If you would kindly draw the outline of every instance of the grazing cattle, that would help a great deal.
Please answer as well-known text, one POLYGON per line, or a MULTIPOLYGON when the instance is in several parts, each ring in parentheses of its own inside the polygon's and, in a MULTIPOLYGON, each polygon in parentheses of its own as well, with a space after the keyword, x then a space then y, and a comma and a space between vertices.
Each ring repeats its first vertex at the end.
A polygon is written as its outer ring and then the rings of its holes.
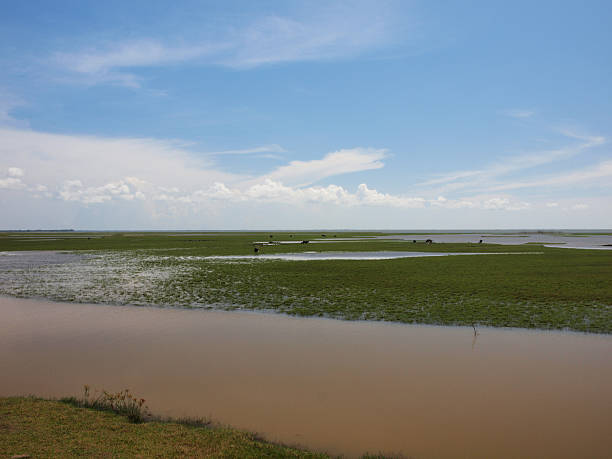
POLYGON ((258 253, 259 252, 259 248, 257 247, 255 247, 254 250, 255 253, 258 253))
POLYGON ((482 238, 480 241, 479 239, 479 244, 482 244, 483 242, 482 238))
POLYGON ((325 234, 321 234, 321 237, 326 237, 326 235, 325 234))
POLYGON ((432 239, 427 239, 426 242, 426 244, 431 244, 433 243, 432 239))
POLYGON ((270 238, 273 238, 273 235, 269 235, 270 238))
POLYGON ((415 243, 418 241, 414 240, 411 242, 415 243))
POLYGON ((310 242, 308 240, 305 240, 301 241, 301 244, 307 244, 310 242))

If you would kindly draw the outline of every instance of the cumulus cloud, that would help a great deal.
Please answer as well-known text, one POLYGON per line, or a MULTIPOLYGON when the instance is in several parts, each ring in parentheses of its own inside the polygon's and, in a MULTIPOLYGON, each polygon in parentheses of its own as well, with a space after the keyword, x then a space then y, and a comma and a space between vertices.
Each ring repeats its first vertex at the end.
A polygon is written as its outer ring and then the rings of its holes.
POLYGON ((22 169, 15 167, 9 167, 8 170, 8 175, 11 177, 21 177, 24 175, 24 171, 22 169))
POLYGON ((0 189, 4 189, 17 190, 25 188, 25 186, 21 179, 12 177, 8 177, 6 178, 0 179, 0 189))
POLYGON ((8 167, 6 170, 6 175, 0 179, 0 189, 11 190, 18 190, 26 188, 26 185, 23 183, 22 178, 24 176, 24 172, 22 169, 15 167, 8 167))
POLYGON ((58 193, 59 197, 66 201, 78 201, 85 204, 98 203, 103 203, 115 199, 121 199, 130 201, 136 199, 145 200, 145 195, 138 187, 147 183, 134 177, 126 177, 125 179, 103 185, 96 187, 84 187, 80 180, 66 180, 63 184, 58 193))
MULTIPOLYGON (((410 212, 388 212, 384 215, 411 215, 423 212, 431 214, 442 211, 449 214, 470 213, 492 213, 498 216, 508 212, 533 212, 538 209, 558 209, 564 213, 602 206, 591 199, 568 201, 559 196, 534 201, 509 194, 501 187, 492 193, 490 184, 485 193, 457 194, 432 194, 436 187, 393 194, 361 182, 352 188, 333 184, 318 185, 319 181, 342 174, 381 169, 387 154, 383 149, 361 148, 344 149, 328 153, 317 159, 290 162, 258 177, 225 173, 215 169, 216 165, 181 142, 152 139, 116 138, 60 135, 13 129, 0 129, 0 190, 11 193, 11 201, 16 203, 15 196, 29 196, 48 203, 61 202, 76 209, 95 208, 106 213, 123 206, 146 213, 152 218, 170 219, 194 215, 218 215, 224 212, 238 212, 232 209, 277 209, 279 205, 299 215, 335 208, 339 214, 359 207, 373 210, 355 215, 366 215, 379 209, 396 209, 410 212)), ((548 178, 528 185, 548 188, 555 184, 592 183, 596 180, 611 182, 612 162, 605 161, 597 165, 548 178)), ((517 189, 527 186, 525 181, 517 189)))
POLYGON ((330 204, 349 207, 362 205, 407 208, 420 208, 425 206, 425 200, 421 198, 400 196, 382 193, 370 188, 365 184, 360 184, 355 192, 351 192, 343 187, 332 184, 324 187, 320 186, 296 187, 287 186, 280 182, 266 178, 262 182, 251 185, 243 189, 229 187, 222 183, 216 183, 207 189, 199 190, 189 194, 168 195, 166 192, 158 195, 153 199, 189 203, 196 203, 211 200, 217 200, 234 202, 268 203, 275 203, 295 205, 314 204, 330 204))
MULTIPOLYGON (((326 203, 353 205, 383 205, 399 207, 416 207, 422 205, 422 199, 389 195, 373 190, 362 184, 352 193, 337 185, 309 186, 322 179, 338 175, 382 168, 386 150, 366 148, 343 149, 326 154, 320 159, 305 161, 293 161, 259 177, 225 173, 215 169, 215 164, 207 161, 206 156, 190 151, 180 142, 132 138, 107 138, 53 134, 4 128, 0 130, 0 158, 10 158, 22 165, 30 172, 28 178, 29 185, 23 182, 24 168, 13 166, 5 168, 6 177, 1 179, 0 187, 4 189, 19 189, 42 196, 52 195, 63 201, 92 205, 121 201, 143 200, 153 202, 169 202, 187 204, 201 203, 212 200, 225 200, 233 202, 326 203)), ((240 155, 248 149, 231 150, 240 155)), ((280 150, 282 148, 274 145, 264 148, 280 150)))

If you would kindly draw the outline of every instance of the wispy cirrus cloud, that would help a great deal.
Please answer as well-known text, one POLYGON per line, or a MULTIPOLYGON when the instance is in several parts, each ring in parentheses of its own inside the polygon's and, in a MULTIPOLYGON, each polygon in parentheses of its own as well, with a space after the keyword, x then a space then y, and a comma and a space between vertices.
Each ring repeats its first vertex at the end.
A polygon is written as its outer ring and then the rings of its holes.
POLYGON ((589 166, 581 169, 539 177, 533 180, 519 181, 501 184, 491 187, 491 191, 512 190, 530 188, 564 187, 570 185, 586 183, 592 185, 598 182, 603 181, 612 188, 612 161, 603 161, 593 166, 589 166))
POLYGON ((570 158, 595 147, 603 145, 606 141, 606 137, 579 134, 566 130, 561 133, 566 137, 580 142, 553 149, 506 157, 482 168, 476 169, 449 172, 417 184, 416 188, 427 189, 435 193, 462 192, 470 193, 510 189, 514 186, 520 188, 516 179, 513 175, 534 168, 570 158))
POLYGON ((288 151, 279 145, 275 144, 271 144, 252 148, 242 149, 226 150, 206 153, 211 156, 236 155, 248 155, 252 154, 275 153, 285 153, 288 151))
POLYGON ((374 8, 365 4, 340 4, 325 7, 313 12, 296 16, 269 15, 260 17, 241 27, 228 28, 213 39, 208 38, 185 40, 149 37, 137 39, 119 39, 115 42, 94 44, 82 49, 57 52, 51 57, 51 63, 66 72, 68 79, 77 79, 88 84, 100 84, 107 83, 137 88, 143 83, 136 69, 189 63, 229 67, 239 69, 247 69, 270 64, 306 61, 315 61, 339 58, 350 58, 379 48, 397 41, 398 22, 391 11, 382 7, 374 8))
POLYGON ((506 116, 519 119, 524 119, 531 118, 536 113, 535 110, 531 109, 509 109, 505 110, 502 110, 501 113, 506 116))

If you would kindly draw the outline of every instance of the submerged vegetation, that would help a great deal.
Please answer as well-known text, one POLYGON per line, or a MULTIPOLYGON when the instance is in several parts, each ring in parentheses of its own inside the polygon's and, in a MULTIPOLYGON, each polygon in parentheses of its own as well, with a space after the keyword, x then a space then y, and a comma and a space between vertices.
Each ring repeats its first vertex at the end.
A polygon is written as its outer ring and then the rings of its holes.
POLYGON ((612 251, 578 250, 530 245, 458 244, 426 244, 416 236, 417 242, 366 239, 343 240, 355 236, 373 236, 378 233, 346 233, 321 235, 310 233, 120 233, 22 234, 0 234, 0 251, 55 250, 77 251, 85 255, 70 262, 22 266, 0 263, 0 293, 82 302, 276 311, 294 315, 452 325, 473 325, 573 330, 600 333, 612 332, 612 251), (206 258, 215 255, 253 255, 253 241, 293 241, 310 240, 309 244, 285 244, 260 246, 260 254, 313 251, 391 251, 513 253, 518 255, 460 256, 382 260, 332 260, 310 261, 256 260, 223 260, 206 258))

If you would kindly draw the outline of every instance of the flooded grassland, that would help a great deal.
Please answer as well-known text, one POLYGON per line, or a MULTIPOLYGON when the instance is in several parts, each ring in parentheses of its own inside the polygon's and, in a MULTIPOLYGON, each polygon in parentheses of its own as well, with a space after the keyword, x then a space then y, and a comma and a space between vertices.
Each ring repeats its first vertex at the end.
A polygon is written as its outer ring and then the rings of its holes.
POLYGON ((192 233, 167 234, 101 233, 70 235, 0 235, 0 295, 0 341, 0 395, 34 394, 53 397, 78 395, 83 384, 115 391, 128 387, 147 399, 156 415, 208 417, 222 423, 262 433, 265 438, 352 457, 368 452, 427 457, 607 457, 612 445, 608 427, 612 421, 612 251, 558 248, 537 244, 491 244, 470 239, 426 244, 423 239, 378 239, 382 234, 343 234, 339 237, 316 234, 280 234, 262 240, 262 234, 192 233), (252 311, 274 311, 282 314, 259 314, 252 311), (52 299, 58 302, 14 297, 52 299))
POLYGON ((313 244, 321 235, 296 234, 272 235, 283 241, 313 240, 308 244, 260 245, 258 254, 254 253, 253 241, 260 241, 263 235, 171 235, 159 234, 141 235, 99 235, 89 240, 84 238, 15 240, 0 237, 0 248, 13 249, 0 252, 0 293, 22 297, 36 297, 75 302, 275 311, 294 315, 448 325, 471 325, 571 330, 601 333, 612 333, 612 251, 564 249, 533 244, 510 245, 464 242, 426 244, 422 241, 380 239, 326 238, 325 243, 313 244), (48 252, 22 249, 55 249, 53 256, 48 252))

